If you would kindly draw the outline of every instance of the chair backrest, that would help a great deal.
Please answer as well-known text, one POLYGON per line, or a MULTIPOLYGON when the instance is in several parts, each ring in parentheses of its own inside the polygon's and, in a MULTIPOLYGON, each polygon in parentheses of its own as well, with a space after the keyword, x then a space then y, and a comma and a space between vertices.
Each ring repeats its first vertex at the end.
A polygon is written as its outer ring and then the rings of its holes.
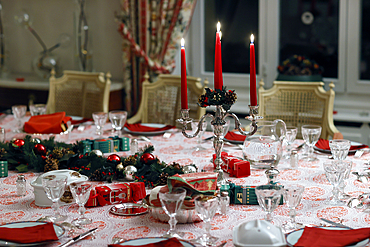
MULTIPOLYGON (((156 123, 167 124, 175 126, 179 126, 176 121, 180 116, 181 102, 181 76, 175 75, 161 74, 155 82, 151 83, 147 80, 150 78, 146 75, 142 87, 142 97, 138 111, 134 116, 127 120, 128 124, 140 122, 143 123, 156 123)), ((200 78, 188 76, 187 78, 188 98, 188 104, 190 117, 194 119, 198 119, 205 114, 205 108, 201 108, 197 104, 199 96, 205 92, 204 88, 207 86, 208 82, 206 79, 203 86, 200 78)))
POLYGON ((329 84, 330 89, 326 92, 323 87, 325 83, 321 82, 309 82, 275 81, 274 80, 273 87, 267 90, 263 88, 264 83, 260 81, 260 85, 258 94, 259 98, 259 113, 266 120, 282 119, 286 123, 287 127, 289 125, 298 127, 298 131, 297 138, 302 138, 301 131, 301 126, 309 124, 322 126, 321 138, 327 139, 335 133, 339 132, 334 125, 333 118, 333 109, 335 93, 333 89, 334 87, 334 82, 329 84))
POLYGON ((109 72, 105 75, 102 73, 98 73, 75 71, 65 70, 62 77, 55 78, 55 71, 51 72, 49 91, 47 106, 47 113, 51 113, 64 111, 68 116, 80 116, 86 118, 91 118, 93 112, 99 111, 108 112, 109 108, 109 103, 110 87, 111 83, 110 78, 111 76, 109 72))

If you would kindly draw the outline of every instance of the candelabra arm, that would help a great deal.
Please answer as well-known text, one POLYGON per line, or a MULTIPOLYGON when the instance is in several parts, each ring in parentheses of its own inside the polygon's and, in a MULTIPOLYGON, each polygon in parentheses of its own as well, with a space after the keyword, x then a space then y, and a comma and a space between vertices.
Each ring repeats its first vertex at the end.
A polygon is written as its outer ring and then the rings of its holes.
POLYGON ((242 134, 249 137, 250 136, 254 135, 257 130, 257 125, 255 120, 252 120, 251 127, 251 128, 249 132, 244 131, 241 127, 240 121, 239 120, 237 116, 233 113, 227 113, 226 116, 227 118, 228 116, 234 118, 235 122, 235 128, 242 134))
POLYGON ((182 118, 182 121, 177 121, 180 122, 183 124, 182 130, 182 134, 186 137, 189 138, 193 138, 197 136, 201 130, 202 132, 203 130, 203 126, 202 128, 203 122, 204 122, 206 117, 209 117, 213 119, 215 117, 211 114, 209 113, 204 115, 200 118, 196 131, 190 134, 188 133, 186 133, 187 128, 187 124, 193 122, 193 119, 189 118, 182 118))

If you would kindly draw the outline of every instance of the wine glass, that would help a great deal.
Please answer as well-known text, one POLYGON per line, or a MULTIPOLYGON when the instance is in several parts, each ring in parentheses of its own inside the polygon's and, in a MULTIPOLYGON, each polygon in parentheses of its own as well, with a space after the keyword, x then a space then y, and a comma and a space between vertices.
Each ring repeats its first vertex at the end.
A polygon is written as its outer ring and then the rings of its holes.
POLYGON ((168 222, 170 226, 170 228, 168 232, 163 235, 163 237, 169 238, 174 237, 180 238, 185 234, 176 231, 176 225, 177 221, 175 217, 176 217, 177 211, 179 210, 183 203, 184 199, 186 195, 186 190, 183 188, 173 188, 172 191, 159 191, 159 197, 162 207, 163 208, 165 212, 170 218, 168 222))
POLYGON ((349 140, 341 139, 338 139, 334 140, 330 140, 329 142, 329 146, 334 160, 345 160, 348 154, 349 150, 351 146, 351 142, 349 140))
POLYGON ((96 134, 101 135, 103 134, 103 132, 102 130, 107 120, 108 114, 104 112, 95 112, 92 114, 96 127, 96 134))
POLYGON ((25 105, 14 105, 13 107, 12 105, 12 110, 14 117, 17 121, 17 123, 16 127, 13 131, 13 132, 18 133, 20 133, 22 129, 22 119, 25 115, 27 110, 27 106, 25 105))
POLYGON ((270 184, 268 185, 262 185, 255 187, 255 191, 257 198, 259 204, 266 213, 265 220, 271 223, 272 219, 272 213, 277 207, 281 199, 281 196, 283 192, 283 187, 271 184, 270 184))
POLYGON ((283 197, 285 202, 289 208, 290 210, 289 212, 290 220, 282 225, 285 231, 289 231, 301 228, 303 227, 303 224, 299 223, 295 221, 296 213, 296 208, 300 203, 305 187, 301 185, 296 184, 298 185, 290 185, 284 186, 283 193, 283 197))
POLYGON ((291 146, 294 141, 295 141, 298 130, 298 128, 293 126, 288 126, 287 125, 286 130, 285 140, 287 144, 286 149, 287 153, 282 157, 285 159, 289 159, 291 154, 291 150, 292 148, 291 146))
POLYGON ((195 132, 198 128, 198 126, 201 127, 197 136, 197 146, 195 147, 195 151, 205 150, 207 148, 205 148, 201 145, 203 141, 202 137, 207 127, 207 122, 205 121, 202 122, 202 126, 199 125, 199 122, 195 121, 196 122, 192 121, 191 124, 193 132, 195 132))
POLYGON ((123 111, 117 110, 115 111, 110 111, 109 114, 109 118, 111 122, 113 130, 114 130, 119 137, 122 135, 122 129, 127 119, 127 111, 123 111))
POLYGON ((78 211, 80 215, 78 218, 73 220, 72 223, 73 224, 77 226, 81 226, 84 225, 89 224, 93 221, 90 219, 86 218, 84 214, 86 210, 84 206, 89 198, 91 189, 92 189, 92 184, 84 181, 83 182, 79 182, 71 183, 70 186, 70 190, 79 207, 78 211))
POLYGON ((323 164, 325 172, 327 179, 331 184, 333 188, 332 192, 333 196, 329 202, 329 205, 333 205, 337 206, 344 205, 345 203, 339 199, 339 191, 338 187, 341 182, 343 179, 345 174, 346 168, 349 165, 346 163, 330 162, 332 163, 325 163, 323 164))
POLYGON ((45 192, 47 196, 52 202, 52 207, 54 210, 54 214, 55 215, 43 217, 46 221, 57 222, 63 221, 68 218, 66 217, 68 216, 61 215, 59 211, 59 203, 58 203, 63 194, 64 193, 67 181, 67 176, 61 175, 55 176, 57 175, 46 175, 42 177, 42 185, 45 192))
POLYGON ((349 175, 351 171, 352 167, 352 162, 350 161, 346 161, 340 160, 342 161, 332 161, 335 163, 339 162, 342 163, 346 164, 345 167, 344 176, 341 182, 338 187, 339 191, 339 196, 338 194, 339 199, 347 199, 351 198, 351 196, 345 193, 344 190, 346 185, 345 184, 345 180, 349 178, 349 175))
POLYGON ((46 104, 34 104, 29 106, 30 110, 31 116, 42 115, 46 113, 46 104))
POLYGON ((218 238, 213 236, 210 234, 211 226, 211 221, 215 214, 219 206, 219 198, 216 196, 199 195, 194 199, 195 207, 199 217, 202 219, 203 223, 203 227, 205 231, 205 233, 201 236, 195 240, 195 242, 200 244, 203 246, 213 246, 218 239, 218 238))
POLYGON ((317 142, 321 134, 321 126, 315 125, 303 125, 301 129, 302 131, 302 135, 305 142, 308 146, 309 148, 308 152, 308 156, 304 158, 308 161, 317 161, 318 159, 314 156, 313 151, 314 151, 313 148, 314 146, 317 142))

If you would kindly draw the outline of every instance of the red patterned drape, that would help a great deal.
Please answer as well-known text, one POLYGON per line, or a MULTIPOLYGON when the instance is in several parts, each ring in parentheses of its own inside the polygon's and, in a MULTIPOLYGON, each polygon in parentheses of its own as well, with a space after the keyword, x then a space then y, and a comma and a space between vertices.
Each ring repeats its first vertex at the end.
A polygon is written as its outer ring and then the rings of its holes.
POLYGON ((126 109, 131 115, 136 113, 140 102, 141 94, 141 86, 146 72, 149 72, 152 81, 158 74, 167 73, 171 73, 175 67, 175 63, 174 59, 177 52, 180 47, 180 39, 185 36, 191 21, 193 12, 196 4, 196 0, 121 0, 121 11, 119 27, 118 31, 123 39, 123 65, 125 88, 126 95, 125 102, 126 109))

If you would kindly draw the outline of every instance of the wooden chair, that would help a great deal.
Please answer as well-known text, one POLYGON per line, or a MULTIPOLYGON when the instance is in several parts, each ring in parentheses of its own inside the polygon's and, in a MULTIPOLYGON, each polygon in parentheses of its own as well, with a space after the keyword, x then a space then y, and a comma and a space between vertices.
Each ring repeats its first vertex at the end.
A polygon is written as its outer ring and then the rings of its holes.
MULTIPOLYGON (((177 75, 160 74, 156 82, 151 83, 147 80, 150 78, 146 74, 142 87, 142 96, 139 108, 137 113, 126 121, 130 124, 139 122, 144 123, 158 123, 178 126, 176 120, 180 117, 181 99, 181 77, 177 75)), ((199 96, 205 92, 204 88, 207 86, 208 82, 206 79, 203 86, 200 78, 188 76, 187 78, 188 94, 188 106, 190 110, 190 117, 194 119, 198 119, 205 114, 206 109, 198 106, 197 104, 199 96)))
POLYGON ((91 118, 93 112, 99 111, 108 112, 109 108, 109 101, 111 80, 110 82, 111 75, 109 72, 105 75, 102 73, 98 73, 75 71, 65 70, 62 77, 56 78, 54 69, 49 80, 50 85, 47 106, 47 113, 51 113, 64 111, 68 116, 80 116, 86 118, 91 118))
POLYGON ((298 131, 297 138, 302 138, 301 130, 301 126, 309 124, 322 126, 321 138, 327 139, 331 137, 334 139, 340 139, 341 135, 333 123, 333 108, 335 95, 333 81, 329 85, 330 89, 326 92, 323 87, 324 83, 322 82, 274 81, 272 88, 265 90, 263 80, 259 84, 259 89, 258 93, 259 99, 259 113, 266 120, 282 119, 286 123, 287 127, 289 125, 298 127, 298 131))

